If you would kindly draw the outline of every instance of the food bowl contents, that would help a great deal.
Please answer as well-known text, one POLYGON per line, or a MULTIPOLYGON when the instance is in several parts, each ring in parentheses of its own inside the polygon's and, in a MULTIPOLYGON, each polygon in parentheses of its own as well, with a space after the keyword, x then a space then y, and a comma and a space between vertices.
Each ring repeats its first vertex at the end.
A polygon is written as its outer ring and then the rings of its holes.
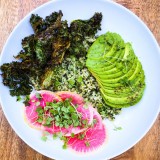
POLYGON ((62 20, 63 12, 54 12, 50 15, 44 18, 41 17, 36 14, 31 14, 30 23, 35 34, 30 35, 22 40, 22 49, 18 54, 14 56, 15 61, 3 64, 0 68, 2 72, 3 84, 9 87, 11 96, 17 96, 17 101, 23 100, 25 107, 24 111, 25 115, 25 119, 29 126, 41 130, 43 133, 42 140, 47 141, 46 133, 53 136, 53 140, 58 137, 64 142, 63 148, 69 148, 76 151, 85 153, 99 149, 106 142, 107 136, 106 128, 102 120, 106 118, 113 120, 117 114, 119 114, 122 108, 132 106, 139 102, 143 95, 145 87, 145 76, 143 68, 130 43, 126 43, 119 34, 110 32, 98 36, 97 32, 101 29, 102 13, 95 13, 92 17, 87 20, 73 20, 70 25, 66 20, 62 20))

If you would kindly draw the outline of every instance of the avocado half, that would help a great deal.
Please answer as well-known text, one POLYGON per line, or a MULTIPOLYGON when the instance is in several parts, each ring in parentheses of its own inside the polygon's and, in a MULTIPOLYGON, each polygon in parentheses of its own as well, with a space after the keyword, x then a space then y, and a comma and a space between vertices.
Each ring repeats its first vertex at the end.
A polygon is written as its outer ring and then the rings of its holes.
POLYGON ((145 76, 144 71, 140 62, 135 54, 131 44, 129 43, 125 43, 119 34, 115 33, 108 32, 97 38, 97 39, 88 50, 86 65, 91 73, 96 79, 99 85, 102 96, 106 104, 112 107, 119 108, 128 107, 133 105, 139 102, 143 95, 145 87, 145 76))

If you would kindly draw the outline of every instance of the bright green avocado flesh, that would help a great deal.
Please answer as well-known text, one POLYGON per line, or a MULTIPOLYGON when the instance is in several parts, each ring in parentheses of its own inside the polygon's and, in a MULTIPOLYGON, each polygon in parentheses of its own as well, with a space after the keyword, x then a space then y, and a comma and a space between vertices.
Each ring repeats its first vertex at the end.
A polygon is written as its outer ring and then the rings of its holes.
POLYGON ((144 72, 142 66, 140 62, 134 53, 134 52, 130 43, 125 43, 121 36, 115 33, 107 32, 107 33, 97 38, 97 39, 89 49, 88 51, 86 65, 91 73, 96 79, 99 85, 102 96, 106 104, 111 107, 120 108, 132 106, 140 101, 143 95, 145 87, 145 77, 144 72))

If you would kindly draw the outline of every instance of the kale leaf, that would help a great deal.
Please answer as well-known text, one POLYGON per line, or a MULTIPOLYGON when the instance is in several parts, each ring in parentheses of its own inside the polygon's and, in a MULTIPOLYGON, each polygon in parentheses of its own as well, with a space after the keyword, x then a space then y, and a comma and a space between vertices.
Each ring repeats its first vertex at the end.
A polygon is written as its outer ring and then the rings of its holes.
POLYGON ((30 93, 32 90, 32 88, 29 82, 29 78, 27 74, 28 72, 29 71, 23 68, 22 67, 21 63, 19 62, 13 62, 11 63, 6 63, 1 66, 2 75, 3 79, 3 83, 4 85, 9 87, 10 89, 10 94, 13 96, 17 96, 30 94, 30 93))
POLYGON ((71 42, 70 48, 69 49, 69 53, 72 54, 79 56, 82 55, 86 55, 86 53, 88 49, 91 45, 95 39, 95 35, 97 32, 97 31, 101 29, 100 26, 101 26, 102 14, 100 13, 95 13, 93 17, 87 20, 79 20, 81 19, 75 20, 73 21, 70 26, 71 42))
POLYGON ((29 95, 33 88, 33 87, 38 90, 41 89, 47 89, 52 86, 53 81, 53 77, 56 75, 55 70, 56 66, 61 64, 65 55, 72 54, 77 55, 75 56, 85 55, 87 51, 87 47, 88 47, 92 44, 94 39, 95 39, 95 35, 100 28, 102 17, 102 13, 96 13, 93 17, 88 20, 77 20, 73 21, 69 28, 67 21, 61 19, 63 15, 62 11, 54 12, 50 15, 44 18, 41 17, 36 14, 32 14, 30 19, 30 23, 35 33, 26 37, 22 41, 22 50, 14 57, 16 61, 9 63, 5 63, 0 67, 4 85, 10 87, 10 93, 12 96, 29 95))
POLYGON ((43 18, 42 18, 36 14, 37 15, 33 14, 32 14, 30 19, 30 23, 35 33, 39 33, 43 31, 47 28, 46 24, 43 18))

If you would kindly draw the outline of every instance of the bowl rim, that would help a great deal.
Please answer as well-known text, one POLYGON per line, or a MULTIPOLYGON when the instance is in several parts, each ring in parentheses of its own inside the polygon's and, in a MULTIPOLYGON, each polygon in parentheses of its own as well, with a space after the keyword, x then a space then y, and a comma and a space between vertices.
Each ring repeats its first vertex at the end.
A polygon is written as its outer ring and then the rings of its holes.
MULTIPOLYGON (((135 18, 144 28, 148 33, 150 37, 154 43, 158 52, 159 56, 160 54, 160 48, 158 43, 156 39, 151 31, 143 21, 133 12, 122 5, 114 1, 106 0, 93 0, 96 1, 101 1, 109 3, 116 6, 117 7, 121 9, 126 11, 129 14, 135 18)), ((0 56, 0 65, 2 65, 2 60, 5 53, 5 49, 7 46, 8 42, 12 35, 15 31, 21 24, 24 21, 33 13, 37 12, 39 10, 43 9, 43 7, 44 7, 53 3, 53 4, 58 1, 65 1, 63 0, 52 0, 50 1, 45 3, 37 7, 31 11, 26 14, 16 25, 9 35, 2 49, 0 56)), ((127 151, 140 141, 147 133, 151 128, 155 122, 158 117, 158 116, 160 112, 160 103, 157 112, 152 120, 148 126, 138 139, 128 147, 125 148, 115 154, 111 157, 109 157, 109 159, 113 158, 122 154, 127 151)), ((9 116, 8 116, 2 101, 1 96, 0 97, 0 102, 2 109, 3 112, 6 118, 10 125, 16 133, 23 141, 24 142, 30 147, 39 153, 46 156, 50 158, 54 158, 50 156, 39 151, 34 147, 27 142, 23 137, 23 135, 22 135, 17 131, 16 127, 13 126, 11 120, 10 122, 9 116)), ((1 94, 3 92, 1 91, 0 91, 1 94)))

